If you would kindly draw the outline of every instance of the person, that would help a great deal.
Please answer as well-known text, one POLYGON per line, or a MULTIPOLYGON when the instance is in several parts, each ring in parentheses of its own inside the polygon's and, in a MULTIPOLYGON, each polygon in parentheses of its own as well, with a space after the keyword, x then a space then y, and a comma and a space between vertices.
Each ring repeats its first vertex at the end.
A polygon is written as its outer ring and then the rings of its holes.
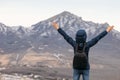
POLYGON ((87 36, 85 30, 78 30, 76 34, 76 40, 74 40, 61 29, 63 28, 60 28, 58 24, 56 22, 52 22, 52 25, 64 38, 73 48, 74 49, 74 53, 75 55, 75 50, 76 44, 81 44, 80 47, 82 50, 84 46, 85 45, 81 43, 86 43, 85 50, 85 54, 87 55, 88 59, 88 63, 86 68, 84 69, 75 69, 73 66, 73 80, 79 80, 81 75, 82 75, 83 80, 89 80, 89 73, 90 69, 89 58, 89 49, 93 46, 101 39, 105 36, 106 36, 108 32, 110 32, 113 28, 115 26, 108 26, 107 29, 94 38, 87 42, 86 41, 87 36), (82 38, 79 38, 80 37, 82 38))

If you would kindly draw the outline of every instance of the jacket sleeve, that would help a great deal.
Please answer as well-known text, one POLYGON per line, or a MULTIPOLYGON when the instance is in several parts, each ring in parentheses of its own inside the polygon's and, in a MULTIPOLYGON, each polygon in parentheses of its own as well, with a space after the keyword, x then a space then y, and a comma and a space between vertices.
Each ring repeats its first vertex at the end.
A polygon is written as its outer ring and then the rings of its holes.
POLYGON ((106 36, 108 32, 106 31, 104 31, 97 36, 91 40, 89 41, 88 42, 89 47, 90 47, 94 46, 97 42, 105 36, 106 36))
POLYGON ((59 27, 58 31, 64 38, 73 48, 74 46, 75 41, 70 37, 60 28, 59 27))

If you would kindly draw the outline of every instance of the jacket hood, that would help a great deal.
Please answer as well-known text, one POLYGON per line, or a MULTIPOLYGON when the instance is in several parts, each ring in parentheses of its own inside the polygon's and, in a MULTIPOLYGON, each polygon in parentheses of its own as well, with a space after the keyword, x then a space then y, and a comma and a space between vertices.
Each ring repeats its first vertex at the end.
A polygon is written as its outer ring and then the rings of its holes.
POLYGON ((79 43, 85 43, 86 41, 87 35, 85 31, 86 30, 78 30, 76 34, 76 42, 79 43))

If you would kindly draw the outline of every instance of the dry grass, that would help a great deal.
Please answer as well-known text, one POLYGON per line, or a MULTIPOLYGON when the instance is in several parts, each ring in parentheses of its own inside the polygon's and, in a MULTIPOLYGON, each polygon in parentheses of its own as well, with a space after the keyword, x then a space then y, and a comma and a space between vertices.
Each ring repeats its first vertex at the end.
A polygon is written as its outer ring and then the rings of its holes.
POLYGON ((0 65, 2 66, 6 66, 9 62, 9 60, 10 54, 0 54, 0 65))

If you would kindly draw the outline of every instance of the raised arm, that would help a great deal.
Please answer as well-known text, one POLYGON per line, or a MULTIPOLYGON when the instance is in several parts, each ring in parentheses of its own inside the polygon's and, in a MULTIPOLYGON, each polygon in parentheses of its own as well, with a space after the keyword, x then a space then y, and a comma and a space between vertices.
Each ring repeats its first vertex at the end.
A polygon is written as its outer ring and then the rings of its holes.
POLYGON ((92 47, 93 46, 101 39, 106 35, 108 35, 106 34, 112 30, 114 26, 108 26, 107 29, 94 38, 88 42, 89 47, 92 47))
POLYGON ((113 26, 108 26, 106 30, 108 32, 109 32, 115 27, 113 26))
POLYGON ((75 41, 62 30, 56 22, 53 22, 52 25, 64 38, 66 41, 74 47, 75 41))

